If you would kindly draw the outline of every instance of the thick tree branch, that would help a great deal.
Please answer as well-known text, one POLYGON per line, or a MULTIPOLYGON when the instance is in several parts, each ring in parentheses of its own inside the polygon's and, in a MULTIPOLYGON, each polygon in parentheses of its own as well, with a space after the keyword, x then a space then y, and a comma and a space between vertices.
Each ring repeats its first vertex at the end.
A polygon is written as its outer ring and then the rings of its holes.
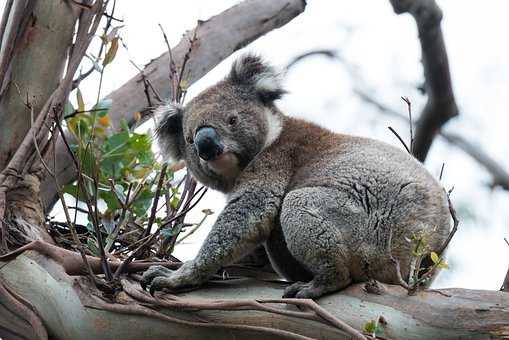
POLYGON ((450 119, 458 115, 458 110, 453 92, 446 48, 440 24, 442 19, 442 12, 434 0, 390 0, 396 14, 409 13, 414 17, 417 25, 421 47, 425 81, 425 87, 428 98, 427 102, 416 124, 414 148, 414 154, 416 158, 423 162, 427 155, 434 138, 444 124, 450 119))
MULTIPOLYGON (((7 263, 0 263, 0 276, 21 295, 32 303, 42 317, 49 332, 56 339, 80 338, 115 339, 160 339, 192 337, 197 338, 281 339, 286 338, 347 339, 352 337, 333 327, 320 322, 292 317, 289 312, 305 312, 309 310, 288 309, 280 314, 269 311, 251 310, 256 301, 279 300, 285 284, 243 279, 210 282, 206 287, 176 296, 163 295, 165 308, 155 301, 142 306, 126 292, 119 293, 112 303, 95 298, 101 294, 83 281, 87 278, 70 277, 49 258, 32 253, 30 261, 25 255, 7 263), (275 329, 301 335, 287 336, 269 331, 275 329), (70 320, 68 316, 72 316, 73 327, 62 327, 62 320, 70 320), (248 328, 236 325, 253 326, 248 328)), ((398 286, 385 285, 381 295, 367 293, 363 284, 356 284, 339 293, 329 295, 318 300, 318 304, 327 309, 328 313, 361 331, 367 322, 383 316, 384 322, 383 339, 497 339, 507 337, 509 333, 509 295, 503 292, 459 289, 446 289, 420 292, 415 296, 408 296, 406 290, 398 286)))
POLYGON ((41 1, 23 0, 14 2, 9 12, 4 13, 4 18, 8 18, 1 38, 2 42, 0 53, 0 130, 2 134, 0 138, 0 171, 2 171, 18 147, 30 128, 30 110, 26 105, 27 100, 31 103, 33 110, 36 115, 41 111, 47 100, 57 87, 62 77, 69 47, 72 41, 74 28, 79 13, 74 6, 70 6, 66 1, 56 0, 41 1), (44 60, 44 67, 41 66, 40 60, 44 60))
MULTIPOLYGON (((284 25, 301 13, 305 7, 305 0, 247 0, 205 21, 201 22, 192 30, 186 33, 180 43, 172 49, 173 59, 180 70, 185 56, 189 48, 190 38, 196 33, 196 42, 190 55, 182 81, 188 87, 202 77, 223 60, 237 50, 243 47, 265 34, 284 25)), ((113 103, 110 114, 110 118, 113 124, 117 125, 122 116, 132 123, 134 112, 147 112, 143 76, 138 74, 118 89, 109 94, 107 98, 112 99, 113 103)), ((164 99, 168 99, 172 90, 168 80, 169 69, 167 52, 152 61, 144 68, 143 73, 154 88, 164 99)), ((61 184, 68 183, 75 179, 75 172, 72 166, 72 162, 60 139, 56 149, 58 163, 55 172, 61 184)), ((48 178, 41 186, 41 197, 47 212, 56 201, 57 197, 53 182, 48 178)))

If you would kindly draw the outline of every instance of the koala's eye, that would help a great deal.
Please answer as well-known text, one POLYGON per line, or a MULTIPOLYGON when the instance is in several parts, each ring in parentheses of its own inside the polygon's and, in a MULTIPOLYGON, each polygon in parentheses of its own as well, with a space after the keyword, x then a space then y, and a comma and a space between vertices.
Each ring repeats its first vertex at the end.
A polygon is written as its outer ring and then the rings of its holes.
POLYGON ((231 126, 235 125, 235 123, 236 125, 238 121, 238 117, 236 116, 230 116, 228 119, 228 124, 231 126))

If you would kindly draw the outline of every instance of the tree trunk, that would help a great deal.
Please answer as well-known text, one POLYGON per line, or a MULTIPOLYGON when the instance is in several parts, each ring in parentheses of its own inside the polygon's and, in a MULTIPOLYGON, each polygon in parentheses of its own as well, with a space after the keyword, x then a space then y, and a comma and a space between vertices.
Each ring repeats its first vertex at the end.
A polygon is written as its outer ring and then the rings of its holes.
MULTIPOLYGON (((0 123, 0 169, 4 169, 30 128, 31 124, 61 80, 67 56, 68 50, 71 45, 74 29, 79 12, 64 1, 58 0, 39 1, 29 0, 11 1, 6 7, 3 15, 2 40, 0 51, 0 123), (31 118, 31 108, 34 114, 31 118)), ((5 219, 12 231, 8 240, 10 244, 20 244, 32 239, 43 239, 51 243, 51 239, 44 228, 36 227, 44 224, 44 215, 39 197, 39 188, 42 175, 38 170, 25 173, 6 193, 5 219)))

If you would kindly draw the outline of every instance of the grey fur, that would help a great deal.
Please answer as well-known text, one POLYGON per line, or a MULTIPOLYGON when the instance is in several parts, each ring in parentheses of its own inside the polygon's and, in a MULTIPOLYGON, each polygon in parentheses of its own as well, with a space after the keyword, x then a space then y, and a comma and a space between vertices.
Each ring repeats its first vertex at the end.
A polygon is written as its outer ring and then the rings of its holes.
POLYGON ((446 239, 451 225, 446 194, 439 184, 418 161, 403 151, 372 139, 336 134, 310 123, 285 116, 272 102, 285 91, 278 85, 270 87, 273 95, 266 95, 268 88, 260 89, 258 80, 278 77, 274 70, 255 56, 248 55, 236 63, 226 79, 208 89, 194 99, 182 110, 182 125, 170 127, 165 123, 159 127, 162 146, 177 141, 178 151, 171 155, 180 155, 196 178, 205 184, 228 194, 228 203, 216 222, 195 259, 186 263, 179 270, 172 272, 155 267, 145 274, 142 282, 153 290, 201 284, 223 266, 236 260, 263 243, 274 267, 284 277, 297 282, 285 290, 285 296, 314 298, 345 287, 350 283, 372 278, 389 283, 397 283, 396 273, 390 259, 391 253, 400 261, 403 277, 408 277, 411 248, 405 238, 420 231, 427 232, 431 249, 438 249, 446 239), (213 164, 199 159, 192 145, 193 132, 205 125, 216 129, 228 151, 228 156, 213 164), (268 134, 274 134, 274 121, 282 126, 280 134, 267 143, 268 134), (232 116, 238 117, 235 125, 228 125, 232 116))

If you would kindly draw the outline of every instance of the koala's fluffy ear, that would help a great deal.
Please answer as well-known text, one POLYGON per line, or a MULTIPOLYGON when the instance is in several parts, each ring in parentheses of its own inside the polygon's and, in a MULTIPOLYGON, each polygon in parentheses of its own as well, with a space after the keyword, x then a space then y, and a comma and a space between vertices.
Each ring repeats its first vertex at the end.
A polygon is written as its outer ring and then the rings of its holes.
POLYGON ((260 56, 252 54, 246 54, 237 59, 233 64, 231 71, 227 78, 227 80, 236 85, 245 85, 252 86, 264 103, 272 103, 275 99, 280 99, 282 95, 286 93, 282 86, 283 75, 282 72, 278 72, 274 67, 264 61, 260 56))
POLYGON ((182 149, 184 142, 182 122, 183 118, 183 108, 177 104, 172 103, 168 103, 158 107, 155 111, 156 122, 156 135, 161 152, 164 157, 176 161, 183 159, 182 149))

